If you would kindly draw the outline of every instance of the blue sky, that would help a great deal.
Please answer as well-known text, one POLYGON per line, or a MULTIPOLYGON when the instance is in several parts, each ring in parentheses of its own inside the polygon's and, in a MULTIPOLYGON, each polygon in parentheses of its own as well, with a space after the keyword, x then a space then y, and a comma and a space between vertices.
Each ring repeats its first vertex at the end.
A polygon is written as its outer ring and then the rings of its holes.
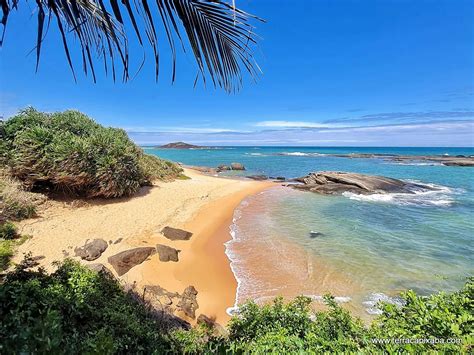
MULTIPOLYGON (((19 11, 11 14, 0 56, 0 114, 7 119, 20 108, 30 105, 46 112, 77 108, 103 124, 126 129, 134 140, 142 144, 154 144, 180 140, 200 144, 227 145, 396 146, 474 146, 474 0, 366 0, 362 1, 328 0, 235 0, 238 6, 267 20, 265 24, 258 23, 257 33, 262 37, 255 54, 263 73, 257 84, 248 79, 239 93, 231 95, 200 83, 193 89, 196 69, 190 52, 179 56, 176 83, 171 84, 169 51, 163 38, 161 75, 157 84, 154 79, 152 58, 148 55, 144 68, 132 82, 122 84, 100 74, 97 85, 80 73, 81 58, 75 55, 77 83, 72 79, 57 31, 51 28, 43 45, 39 71, 35 74, 35 54, 28 54, 35 46, 36 16, 32 3, 22 2, 19 11)), ((136 65, 142 59, 142 51, 136 46, 136 65)))

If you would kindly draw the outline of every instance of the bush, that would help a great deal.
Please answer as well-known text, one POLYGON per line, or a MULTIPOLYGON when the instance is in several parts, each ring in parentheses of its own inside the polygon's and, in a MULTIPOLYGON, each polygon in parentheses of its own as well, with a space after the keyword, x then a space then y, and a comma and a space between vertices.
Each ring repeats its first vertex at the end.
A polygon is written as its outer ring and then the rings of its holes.
POLYGON ((132 142, 124 130, 103 127, 80 112, 72 111, 51 114, 39 112, 32 108, 28 108, 3 123, 0 130, 6 141, 0 145, 0 160, 10 167, 11 174, 32 187, 51 187, 69 193, 81 194, 90 197, 117 197, 131 195, 137 191, 141 185, 155 178, 172 178, 179 168, 170 163, 166 163, 166 170, 158 164, 159 158, 153 159, 153 166, 149 167, 151 159, 144 156, 143 151, 132 142))
POLYGON ((13 242, 10 240, 0 240, 0 271, 4 271, 5 270, 9 267, 10 263, 10 259, 11 259, 14 253, 13 246, 13 242))
POLYGON ((182 168, 176 164, 159 158, 158 157, 146 154, 143 154, 140 160, 140 168, 144 175, 143 184, 149 184, 156 180, 161 180, 166 181, 178 178, 179 179, 184 177, 182 168))
POLYGON ((25 268, 32 262, 27 260, 14 271, 8 274, 5 281, 0 287, 0 316, 2 320, 0 324, 0 353, 39 353, 70 354, 93 353, 103 354, 124 353, 141 353, 162 352, 167 346, 165 335, 159 323, 147 309, 128 294, 123 292, 118 283, 105 273, 96 273, 67 259, 53 274, 48 275, 43 271, 29 271, 25 268))
POLYGON ((12 223, 8 221, 7 222, 1 223, 0 224, 0 238, 8 240, 13 239, 17 236, 17 231, 16 226, 12 223))

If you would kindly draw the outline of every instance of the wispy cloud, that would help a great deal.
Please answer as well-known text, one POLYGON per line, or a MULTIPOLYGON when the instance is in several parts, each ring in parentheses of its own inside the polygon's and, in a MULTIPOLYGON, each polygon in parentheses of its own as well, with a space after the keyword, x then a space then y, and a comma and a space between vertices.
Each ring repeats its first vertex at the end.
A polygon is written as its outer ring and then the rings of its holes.
POLYGON ((263 121, 255 124, 255 126, 259 127, 278 128, 318 128, 331 127, 334 125, 330 125, 325 123, 312 122, 298 121, 263 121))
POLYGON ((458 110, 460 111, 445 111, 399 112, 378 113, 365 115, 357 117, 332 119, 323 122, 327 124, 336 123, 364 122, 389 121, 406 121, 419 122, 437 119, 441 119, 443 120, 455 118, 474 118, 474 111, 458 110))

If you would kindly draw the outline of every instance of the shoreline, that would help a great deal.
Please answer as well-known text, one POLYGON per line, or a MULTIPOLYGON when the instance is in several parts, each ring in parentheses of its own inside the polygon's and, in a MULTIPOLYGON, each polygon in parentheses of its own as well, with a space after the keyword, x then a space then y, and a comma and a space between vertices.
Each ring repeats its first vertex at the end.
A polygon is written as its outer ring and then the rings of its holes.
MULTIPOLYGON (((224 244, 232 238, 230 232, 234 211, 245 198, 279 184, 268 181, 252 181, 220 178, 185 169, 185 174, 192 179, 160 182, 152 187, 145 187, 135 196, 113 200, 50 201, 40 212, 40 217, 23 221, 18 224, 22 233, 33 237, 19 247, 13 260, 16 264, 21 261, 24 253, 31 252, 33 257, 40 257, 39 262, 49 273, 55 269, 53 263, 68 257, 87 265, 101 263, 117 274, 108 261, 108 257, 132 248, 162 244, 180 250, 178 262, 160 262, 157 253, 118 278, 121 283, 140 292, 148 286, 159 285, 168 291, 182 293, 187 286, 194 286, 198 292, 197 299, 199 307, 196 311, 196 318, 202 313, 224 326, 230 318, 226 310, 234 306, 237 289, 237 281, 231 268, 224 244), (93 261, 84 261, 74 256, 74 249, 95 238, 101 238, 108 242, 108 247, 99 258, 93 261), (159 232, 166 225, 187 230, 194 234, 188 241, 173 241, 166 238, 159 232)), ((196 322, 175 309, 174 313, 192 324, 196 322)))

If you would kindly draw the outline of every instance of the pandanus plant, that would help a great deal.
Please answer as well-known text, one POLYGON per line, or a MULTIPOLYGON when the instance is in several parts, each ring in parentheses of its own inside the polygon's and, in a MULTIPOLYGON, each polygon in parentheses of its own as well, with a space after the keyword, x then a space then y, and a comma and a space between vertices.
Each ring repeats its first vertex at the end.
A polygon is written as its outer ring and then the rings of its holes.
MULTIPOLYGON (((194 84, 201 78, 206 84, 206 77, 211 79, 214 86, 220 87, 229 92, 237 91, 242 85, 243 72, 247 72, 254 81, 258 77, 260 70, 253 56, 253 49, 257 40, 254 30, 253 22, 262 20, 235 7, 235 2, 230 3, 223 0, 92 0, 30 0, 34 3, 37 21, 36 52, 36 70, 38 70, 42 45, 51 23, 57 26, 62 40, 65 54, 75 80, 76 76, 68 40, 70 34, 76 37, 81 51, 82 67, 86 75, 90 73, 96 82, 95 61, 102 61, 105 67, 105 74, 110 73, 115 81, 117 76, 116 63, 120 64, 122 81, 128 81, 141 69, 145 61, 145 55, 136 70, 130 68, 130 58, 136 55, 130 50, 129 41, 133 35, 142 47, 151 46, 155 70, 155 78, 158 79, 160 63, 159 45, 163 39, 170 46, 172 61, 172 81, 176 80, 176 67, 177 43, 184 50, 190 47, 196 60, 198 71, 194 84), (184 43, 183 29, 189 44, 184 43), (158 29, 158 22, 162 27, 158 29)), ((3 30, 0 39, 0 46, 3 45, 8 17, 28 0, 0 0, 3 30)))

